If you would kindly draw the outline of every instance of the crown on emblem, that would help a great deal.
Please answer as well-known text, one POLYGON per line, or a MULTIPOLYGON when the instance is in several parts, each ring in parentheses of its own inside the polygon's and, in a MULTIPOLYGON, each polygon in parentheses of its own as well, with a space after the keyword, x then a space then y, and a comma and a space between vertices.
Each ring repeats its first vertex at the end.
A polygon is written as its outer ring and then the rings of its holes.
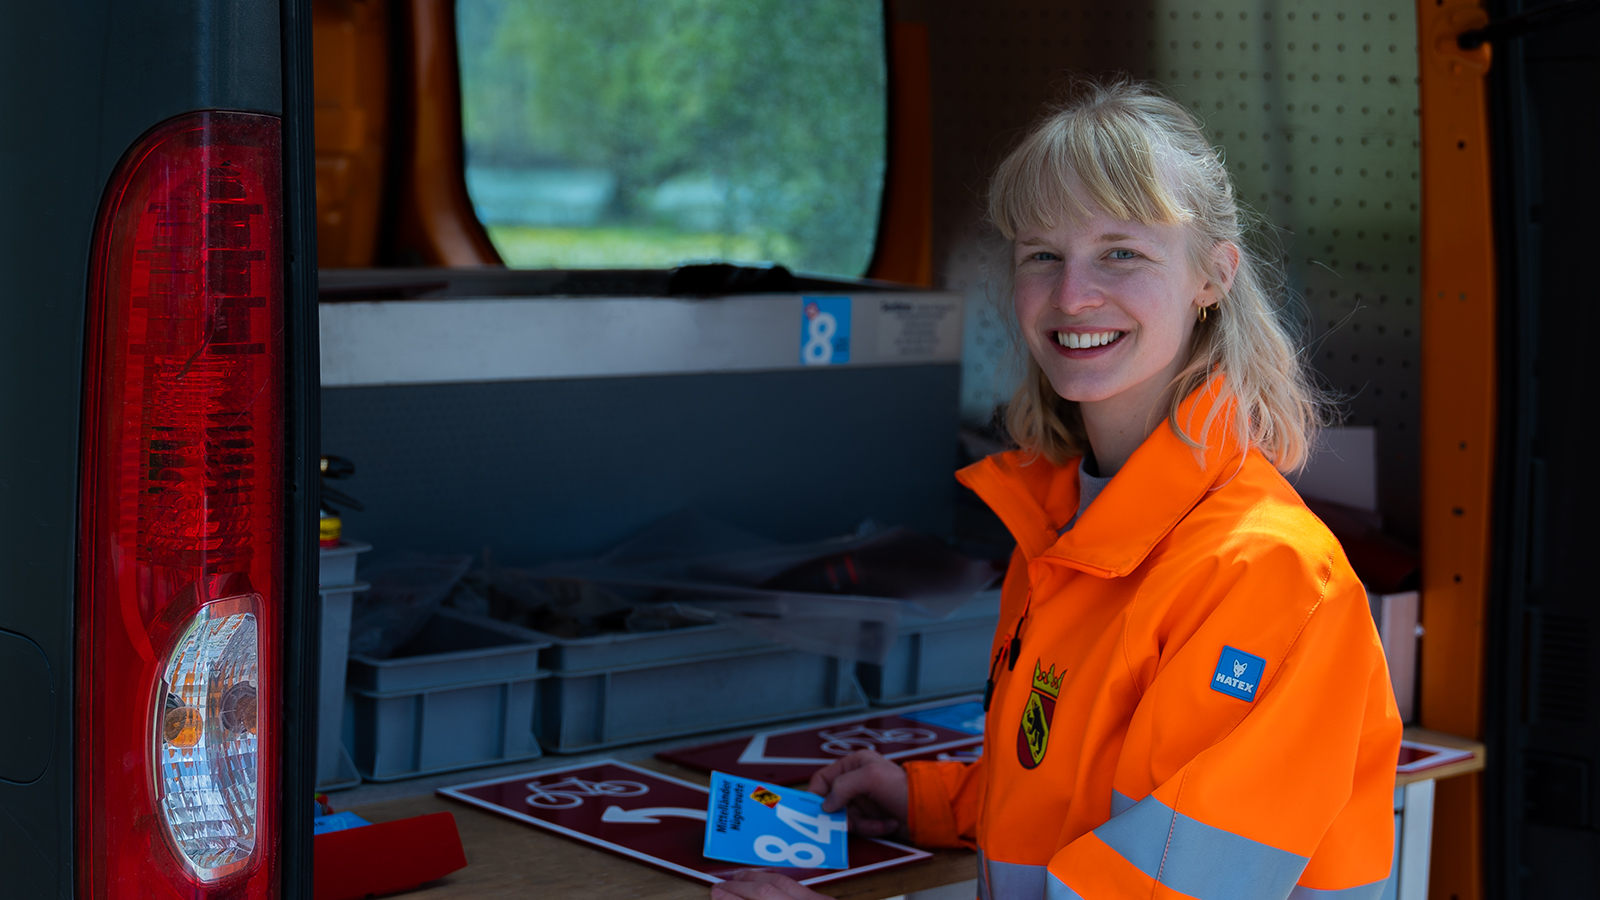
POLYGON ((1053 698, 1058 698, 1061 683, 1065 674, 1064 670, 1061 675, 1056 675, 1054 665, 1051 666, 1048 672, 1044 671, 1039 661, 1036 661, 1035 671, 1033 675, 1033 687, 1053 698))

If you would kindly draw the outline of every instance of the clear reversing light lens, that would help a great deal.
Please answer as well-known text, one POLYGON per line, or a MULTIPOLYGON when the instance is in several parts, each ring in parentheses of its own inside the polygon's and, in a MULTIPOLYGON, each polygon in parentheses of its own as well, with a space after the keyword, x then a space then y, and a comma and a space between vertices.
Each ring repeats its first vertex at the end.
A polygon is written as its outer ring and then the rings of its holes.
POLYGON ((255 614, 238 610, 254 606, 244 598, 211 603, 201 608, 170 653, 159 690, 165 697, 158 705, 153 744, 162 818, 171 841, 192 873, 203 881, 214 881, 237 871, 248 862, 256 844, 257 798, 257 701, 259 644, 255 614))

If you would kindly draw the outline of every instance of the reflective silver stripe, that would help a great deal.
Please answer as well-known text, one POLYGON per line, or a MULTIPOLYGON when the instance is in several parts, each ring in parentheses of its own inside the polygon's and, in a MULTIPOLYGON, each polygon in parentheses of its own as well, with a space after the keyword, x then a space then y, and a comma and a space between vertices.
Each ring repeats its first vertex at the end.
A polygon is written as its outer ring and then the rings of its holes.
MULTIPOLYGON (((980 851, 979 858, 980 867, 978 884, 980 900, 1045 900, 1046 883, 1048 871, 1046 866, 1007 863, 991 860, 980 851)), ((1068 897, 1077 897, 1069 893, 1068 897)))
POLYGON ((1389 879, 1385 878, 1368 884, 1350 888, 1330 890, 1313 889, 1296 885, 1289 895, 1288 900, 1376 900, 1381 897, 1389 879))
POLYGON ((1084 900, 1081 896, 1052 873, 1049 873, 1046 886, 1046 900, 1084 900))
POLYGON ((1110 807, 1112 816, 1116 816, 1121 814, 1134 806, 1136 801, 1120 792, 1113 790, 1110 807))
POLYGON ((1174 812, 1152 796, 1148 797, 1094 830, 1096 836, 1151 878, 1156 878, 1160 872, 1167 836, 1171 828, 1174 812))
POLYGON ((1095 830, 1095 835, 1153 880, 1201 900, 1281 900, 1292 890, 1309 859, 1203 823, 1175 811, 1152 796, 1148 796, 1095 830))

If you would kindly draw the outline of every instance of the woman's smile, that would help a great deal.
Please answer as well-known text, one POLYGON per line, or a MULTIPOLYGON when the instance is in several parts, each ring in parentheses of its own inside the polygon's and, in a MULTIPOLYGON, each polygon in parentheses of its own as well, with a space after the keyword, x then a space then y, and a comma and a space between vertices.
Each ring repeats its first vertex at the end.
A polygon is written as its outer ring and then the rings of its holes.
POLYGON ((1054 333, 1057 352, 1068 358, 1075 359, 1089 358, 1110 352, 1111 347, 1119 343, 1128 332, 1124 330, 1059 330, 1054 333))

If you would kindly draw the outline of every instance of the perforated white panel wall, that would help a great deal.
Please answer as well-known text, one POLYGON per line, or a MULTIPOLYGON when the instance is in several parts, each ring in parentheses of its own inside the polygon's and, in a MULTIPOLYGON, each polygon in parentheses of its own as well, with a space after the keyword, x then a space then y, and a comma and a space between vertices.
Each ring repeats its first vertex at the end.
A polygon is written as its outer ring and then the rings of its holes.
POLYGON ((1378 427, 1380 505, 1400 533, 1414 533, 1417 507, 1419 167, 1415 20, 1411 4, 1374 2, 1163 2, 1136 4, 1010 0, 980 3, 949 1, 907 5, 900 14, 928 21, 933 48, 936 258, 944 285, 970 294, 962 413, 981 420, 1011 391, 1010 343, 993 265, 1002 266, 1007 256, 980 220, 984 177, 1048 100, 1059 97, 1068 74, 1122 71, 1155 82, 1202 117, 1236 179, 1240 197, 1275 226, 1292 290, 1309 325, 1314 363, 1329 385, 1346 396, 1347 423, 1378 427))

